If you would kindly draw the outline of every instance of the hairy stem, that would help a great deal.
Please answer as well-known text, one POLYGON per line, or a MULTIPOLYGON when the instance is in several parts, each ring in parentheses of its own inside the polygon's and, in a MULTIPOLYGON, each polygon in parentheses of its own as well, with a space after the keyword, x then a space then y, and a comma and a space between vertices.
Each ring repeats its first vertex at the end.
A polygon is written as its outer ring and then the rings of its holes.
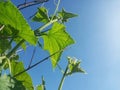
POLYGON ((65 78, 66 74, 68 70, 68 64, 63 75, 59 85, 58 90, 62 90, 62 88, 65 78))
POLYGON ((56 14, 58 10, 59 5, 61 0, 58 0, 58 2, 56 6, 56 8, 52 17, 51 20, 53 20, 55 15, 56 15, 56 14))
POLYGON ((49 26, 55 22, 59 21, 57 20, 59 19, 55 19, 53 20, 52 20, 41 27, 39 29, 35 30, 35 32, 39 31, 40 32, 45 29, 45 28, 49 26))

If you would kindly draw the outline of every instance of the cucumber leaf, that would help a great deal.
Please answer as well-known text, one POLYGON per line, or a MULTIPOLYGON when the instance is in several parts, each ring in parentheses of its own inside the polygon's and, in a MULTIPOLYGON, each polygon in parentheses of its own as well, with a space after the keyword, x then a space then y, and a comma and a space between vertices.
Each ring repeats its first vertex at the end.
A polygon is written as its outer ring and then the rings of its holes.
MULTIPOLYGON (((65 48, 70 45, 74 43, 74 41, 66 31, 65 29, 66 29, 64 25, 57 22, 55 22, 50 30, 42 36, 44 40, 44 49, 49 51, 50 54, 52 54, 58 51, 60 51, 60 50, 65 48)), ((60 59, 61 54, 63 52, 58 53, 51 57, 51 60, 53 68, 55 68, 57 64, 60 59)))
POLYGON ((28 42, 33 45, 36 45, 36 42, 37 40, 35 36, 33 31, 31 29, 29 25, 21 13, 14 4, 12 4, 10 0, 6 1, 7 2, 1 1, 0 4, 0 23, 4 25, 6 26, 4 27, 9 27, 9 26, 13 28, 19 32, 16 34, 17 35, 28 42))
MULTIPOLYGON (((22 73, 22 74, 15 77, 19 82, 20 80, 26 89, 24 90, 34 90, 31 77, 29 75, 27 72, 26 72, 22 73)), ((11 72, 13 76, 24 70, 25 70, 24 67, 23 63, 21 62, 17 62, 13 60, 11 63, 11 72)))
POLYGON ((1 39, 0 42, 0 53, 4 53, 6 50, 11 48, 11 47, 8 40, 6 39, 1 39))

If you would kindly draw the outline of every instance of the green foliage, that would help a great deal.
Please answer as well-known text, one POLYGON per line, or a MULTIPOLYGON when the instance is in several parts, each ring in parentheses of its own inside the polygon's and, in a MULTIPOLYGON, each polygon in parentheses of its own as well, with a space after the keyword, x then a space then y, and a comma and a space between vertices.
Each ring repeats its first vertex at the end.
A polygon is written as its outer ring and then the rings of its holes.
POLYGON ((61 19, 61 20, 63 23, 68 21, 69 18, 72 18, 78 16, 78 15, 68 12, 66 12, 63 8, 62 11, 58 13, 58 14, 61 19))
POLYGON ((18 80, 17 79, 12 77, 12 79, 13 79, 15 83, 14 84, 14 88, 10 88, 13 90, 26 90, 25 86, 23 85, 22 81, 18 80))
POLYGON ((25 89, 21 82, 16 80, 16 79, 6 75, 2 75, 1 77, 0 75, 0 90, 25 90, 25 89))
POLYGON ((0 42, 0 53, 3 53, 7 50, 11 48, 11 47, 8 40, 7 39, 3 40, 5 39, 1 39, 0 42))
POLYGON ((48 12, 46 8, 45 7, 42 7, 38 8, 38 10, 35 15, 32 19, 33 21, 46 23, 50 21, 48 16, 48 12))
POLYGON ((10 1, 5 1, 7 2, 0 2, 0 23, 5 25, 7 28, 11 28, 11 27, 18 31, 18 33, 16 33, 16 35, 22 38, 23 39, 24 39, 30 43, 34 45, 36 44, 36 40, 37 40, 35 36, 34 37, 34 32, 33 32, 28 24, 20 12, 10 1))
POLYGON ((0 76, 0 90, 12 90, 9 88, 13 88, 14 86, 14 81, 10 79, 10 77, 6 75, 2 75, 4 76, 0 76))
POLYGON ((3 69, 3 65, 4 59, 7 57, 5 56, 1 56, 0 59, 0 76, 3 69))
MULTIPOLYGON (((28 73, 26 72, 22 73, 21 75, 14 77, 18 80, 21 81, 24 86, 26 89, 27 90, 28 89, 29 90, 33 90, 33 87, 32 80, 28 73)), ((11 64, 11 72, 13 76, 24 70, 25 70, 24 67, 23 63, 22 62, 18 62, 12 61, 11 64)))
MULTIPOLYGON (((63 9, 59 13, 58 9, 58 5, 59 7, 60 0, 59 0, 55 10, 54 15, 50 15, 48 14, 48 10, 44 7, 40 7, 33 17, 32 20, 36 22, 41 22, 45 25, 39 27, 35 30, 31 30, 31 28, 28 23, 25 19, 20 11, 11 1, 12 0, 0 0, 0 90, 34 90, 32 80, 30 76, 27 72, 29 70, 40 63, 46 60, 50 57, 51 59, 52 67, 54 68, 57 66, 63 51, 65 48, 74 43, 74 41, 71 36, 67 33, 66 28, 63 22, 67 22, 70 18, 76 17, 78 15, 68 12, 67 12, 63 9), (24 50, 28 50, 26 48, 26 43, 29 43, 33 45, 36 45, 37 41, 40 48, 46 50, 51 54, 47 57, 41 61, 33 65, 34 66, 30 65, 32 62, 33 57, 35 52, 33 50, 33 54, 28 68, 24 69, 24 63, 18 60, 21 54, 16 53, 18 52, 16 51, 22 47, 24 50), (43 46, 43 42, 40 42, 39 37, 43 37, 44 44, 43 46), (8 75, 4 73, 7 71, 8 75), (46 27, 48 30, 45 31, 46 27), (49 26, 50 29, 48 29, 48 26, 49 26)), ((60 84, 60 88, 61 88, 65 77, 74 73, 80 72, 81 73, 85 73, 85 72, 80 66, 80 61, 76 61, 76 59, 68 57, 68 64, 66 69, 64 73, 60 84)), ((45 82, 42 76, 42 83, 35 88, 35 90, 46 90, 45 86, 45 82)))
MULTIPOLYGON (((49 31, 45 33, 46 34, 42 36, 44 40, 44 49, 49 51, 50 53, 51 54, 52 54, 60 50, 65 48, 71 44, 75 43, 74 42, 74 41, 70 36, 65 30, 65 26, 62 24, 55 22, 57 23, 54 23, 52 27, 49 31)), ((59 53, 51 57, 51 60, 53 68, 55 68, 57 64, 60 59, 61 53, 59 53)))

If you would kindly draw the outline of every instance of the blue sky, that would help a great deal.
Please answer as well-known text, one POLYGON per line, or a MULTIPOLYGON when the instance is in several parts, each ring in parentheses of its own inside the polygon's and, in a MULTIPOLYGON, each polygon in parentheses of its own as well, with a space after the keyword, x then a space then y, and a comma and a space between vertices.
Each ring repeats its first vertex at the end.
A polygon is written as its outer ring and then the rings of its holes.
MULTIPOLYGON (((69 23, 66 23, 67 30, 72 37, 73 37, 76 42, 77 43, 73 45, 63 53, 60 63, 60 64, 64 69, 67 62, 66 57, 70 56, 78 58, 82 60, 81 66, 85 69, 88 74, 75 74, 66 78, 63 86, 63 90, 120 90, 120 84, 119 86, 120 80, 120 34, 120 4, 120 0, 74 0, 76 1, 70 0, 61 0, 60 8, 63 7, 68 11, 73 12, 79 15, 80 16, 70 20, 69 23)), ((29 72, 33 79, 34 85, 39 84, 41 81, 41 76, 43 75, 46 81, 46 84, 47 90, 57 90, 60 80, 62 75, 58 69, 57 69, 53 71, 51 67, 51 63, 48 61, 40 65, 30 71, 29 72)), ((33 14, 38 6, 35 6, 22 10, 23 16, 24 14, 33 29, 34 29, 40 25, 32 22, 28 19, 29 16, 33 14)), ((21 59, 27 64, 28 64, 30 57, 31 53, 27 53, 32 52, 33 48, 34 47, 28 47, 28 51, 29 52, 24 52, 22 53, 22 57, 21 59)), ((38 48, 37 47, 37 52, 35 58, 36 61, 39 60, 48 55, 48 53, 38 48)), ((45 5, 49 10, 51 14, 54 11, 54 7, 53 0, 50 0, 45 5)), ((23 0, 19 1, 17 0, 13 0, 15 4, 21 3, 23 0)))

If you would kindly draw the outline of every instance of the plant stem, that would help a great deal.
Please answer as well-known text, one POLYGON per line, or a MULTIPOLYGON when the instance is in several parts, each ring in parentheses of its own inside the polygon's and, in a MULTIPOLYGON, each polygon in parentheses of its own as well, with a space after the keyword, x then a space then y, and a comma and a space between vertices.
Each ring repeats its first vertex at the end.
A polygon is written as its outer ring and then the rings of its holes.
POLYGON ((17 6, 18 9, 21 10, 28 7, 42 3, 47 2, 47 1, 40 2, 30 1, 32 2, 28 2, 24 1, 26 2, 17 6))
POLYGON ((32 65, 26 69, 13 76, 14 77, 16 77, 29 70, 36 66, 45 61, 56 54, 61 52, 65 50, 64 49, 60 49, 62 50, 59 50, 45 58, 39 61, 33 65, 32 65))
POLYGON ((55 15, 56 15, 56 14, 58 10, 59 5, 61 0, 58 0, 58 2, 56 8, 52 17, 51 20, 53 20, 55 15))
POLYGON ((3 24, 0 28, 0 31, 6 26, 4 25, 3 24))
POLYGON ((36 50, 36 46, 33 51, 32 58, 31 56, 30 62, 28 67, 30 67, 32 63, 36 50))
POLYGON ((50 25, 53 24, 53 23, 58 21, 58 19, 53 19, 55 20, 52 20, 41 27, 38 29, 34 31, 39 31, 40 32, 50 25))
POLYGON ((35 29, 34 33, 36 36, 40 36, 40 34, 39 33, 47 27, 54 23, 55 22, 56 22, 60 19, 53 19, 55 20, 51 20, 47 23, 36 30, 35 29))
POLYGON ((62 88, 65 78, 66 74, 68 70, 68 64, 63 75, 61 81, 59 85, 58 90, 62 90, 62 88))

